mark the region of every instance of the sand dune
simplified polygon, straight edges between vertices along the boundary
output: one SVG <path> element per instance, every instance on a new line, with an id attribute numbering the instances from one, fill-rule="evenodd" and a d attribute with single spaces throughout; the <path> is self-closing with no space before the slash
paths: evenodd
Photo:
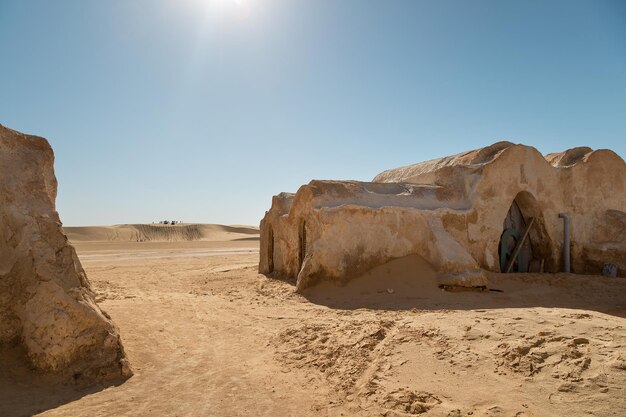
<path id="1" fill-rule="evenodd" d="M 123 225 L 105 226 L 64 227 L 65 232 L 70 241 L 75 242 L 172 242 L 195 241 L 222 241 L 245 240 L 258 240 L 259 229 L 251 226 L 231 226 L 212 224 L 184 224 L 172 225 L 150 224 L 121 224 Z"/>
<path id="2" fill-rule="evenodd" d="M 440 291 L 438 284 L 436 270 L 423 258 L 418 255 L 410 255 L 405 257 L 396 259 L 373 268 L 362 276 L 348 281 L 343 285 L 328 281 L 322 282 L 302 292 L 304 296 L 314 303 L 325 304 L 340 304 L 344 308 L 350 308 L 369 307 L 371 303 L 375 303 L 381 300 L 393 300 L 390 309 L 395 305 L 401 305 L 403 300 L 427 299 L 438 298 Z"/>

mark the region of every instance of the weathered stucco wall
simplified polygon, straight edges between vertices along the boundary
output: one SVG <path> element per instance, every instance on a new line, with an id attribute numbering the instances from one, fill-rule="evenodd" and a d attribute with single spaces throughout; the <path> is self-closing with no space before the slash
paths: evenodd
<path id="1" fill-rule="evenodd" d="M 132 375 L 117 330 L 108 316 L 96 306 L 89 282 L 73 248 L 64 236 L 55 204 L 57 184 L 53 169 L 54 155 L 46 139 L 21 134 L 0 125 L 0 348 L 21 345 L 34 368 L 41 371 L 57 373 L 92 381 Z"/>
<path id="2" fill-rule="evenodd" d="M 557 272 L 562 266 L 563 225 L 558 213 L 568 213 L 571 219 L 572 267 L 574 272 L 597 273 L 604 262 L 616 263 L 623 272 L 626 268 L 624 234 L 614 231 L 626 228 L 626 164 L 619 156 L 608 150 L 592 151 L 587 148 L 579 148 L 545 157 L 532 147 L 501 142 L 489 147 L 449 157 L 383 172 L 370 183 L 346 181 L 314 181 L 300 188 L 296 194 L 276 196 L 261 225 L 261 243 L 260 272 L 297 277 L 299 289 L 323 279 L 345 281 L 389 260 L 412 254 L 420 254 L 439 271 L 442 283 L 451 282 L 467 285 L 481 285 L 482 270 L 499 271 L 498 248 L 504 220 L 514 199 L 526 217 L 537 219 L 530 233 L 536 255 L 544 259 L 546 271 Z"/>

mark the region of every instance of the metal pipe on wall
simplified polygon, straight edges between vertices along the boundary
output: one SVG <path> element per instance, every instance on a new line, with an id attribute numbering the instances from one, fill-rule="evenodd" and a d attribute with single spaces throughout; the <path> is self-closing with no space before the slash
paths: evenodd
<path id="1" fill-rule="evenodd" d="M 558 218 L 563 218 L 564 230 L 563 253 L 563 271 L 569 273 L 570 271 L 570 221 L 569 216 L 565 213 L 560 213 Z"/>

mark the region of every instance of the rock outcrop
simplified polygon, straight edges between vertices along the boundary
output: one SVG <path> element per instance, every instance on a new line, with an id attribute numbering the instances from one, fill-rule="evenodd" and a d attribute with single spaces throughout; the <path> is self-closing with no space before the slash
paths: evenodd
<path id="1" fill-rule="evenodd" d="M 52 149 L 45 139 L 16 132 L 0 125 L 0 348 L 20 348 L 34 368 L 39 371 L 86 381 L 98 381 L 130 376 L 132 373 L 123 349 L 118 330 L 108 315 L 97 306 L 88 280 L 74 249 L 65 237 L 55 205 L 57 184 L 53 168 L 54 157 Z"/>
<path id="2" fill-rule="evenodd" d="M 322 279 L 344 282 L 390 260 L 413 254 L 421 255 L 438 271 L 440 285 L 483 286 L 485 271 L 500 272 L 513 254 L 508 252 L 533 217 L 528 239 L 514 264 L 519 271 L 543 269 L 548 272 L 558 272 L 563 264 L 563 223 L 559 213 L 567 213 L 571 220 L 571 253 L 572 271 L 576 273 L 600 273 L 603 264 L 612 263 L 618 266 L 622 277 L 626 269 L 626 244 L 623 231 L 626 227 L 626 163 L 611 150 L 593 150 L 583 147 L 544 157 L 534 148 L 503 141 L 488 147 L 383 172 L 370 182 L 314 180 L 300 188 L 296 194 L 282 194 L 274 197 L 271 208 L 261 222 L 260 272 L 296 278 L 299 290 Z"/>

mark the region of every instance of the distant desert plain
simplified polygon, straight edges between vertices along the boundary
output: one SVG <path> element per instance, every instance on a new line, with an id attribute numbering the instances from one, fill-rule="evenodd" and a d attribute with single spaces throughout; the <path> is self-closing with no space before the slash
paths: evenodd
<path id="1" fill-rule="evenodd" d="M 437 289 L 434 269 L 416 255 L 398 259 L 377 268 L 341 287 L 326 282 L 297 294 L 292 281 L 258 275 L 259 228 L 254 227 L 188 224 L 152 225 L 65 228 L 92 285 L 98 304 L 116 323 L 135 376 L 111 386 L 82 387 L 51 384 L 18 367 L 0 379 L 0 416 L 9 416 L 422 416 L 525 416 L 626 416 L 626 283 L 625 279 L 567 274 L 489 274 L 489 290 L 452 292 Z"/>

